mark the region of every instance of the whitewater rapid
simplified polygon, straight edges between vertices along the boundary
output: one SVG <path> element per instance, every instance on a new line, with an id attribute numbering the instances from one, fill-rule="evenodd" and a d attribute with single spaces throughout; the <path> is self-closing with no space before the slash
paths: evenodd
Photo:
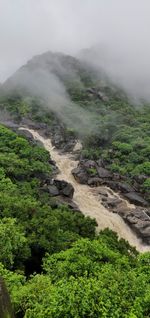
<path id="1" fill-rule="evenodd" d="M 73 200 L 77 205 L 81 211 L 85 216 L 89 216 L 96 219 L 98 225 L 97 230 L 101 230 L 105 228 L 109 228 L 116 232 L 120 238 L 123 238 L 128 241 L 130 245 L 135 246 L 138 251 L 143 252 L 150 250 L 150 246 L 144 245 L 141 241 L 125 222 L 123 220 L 119 215 L 113 213 L 108 210 L 102 205 L 100 201 L 99 196 L 94 194 L 92 189 L 87 185 L 82 185 L 78 183 L 74 178 L 71 171 L 78 166 L 78 161 L 74 160 L 71 154 L 60 154 L 58 150 L 53 147 L 50 139 L 47 139 L 42 136 L 36 131 L 32 129 L 20 128 L 21 129 L 25 129 L 29 131 L 33 135 L 34 139 L 42 142 L 46 150 L 48 150 L 50 154 L 52 160 L 56 161 L 56 164 L 60 171 L 57 176 L 57 179 L 64 180 L 72 184 L 74 188 L 74 195 Z"/>

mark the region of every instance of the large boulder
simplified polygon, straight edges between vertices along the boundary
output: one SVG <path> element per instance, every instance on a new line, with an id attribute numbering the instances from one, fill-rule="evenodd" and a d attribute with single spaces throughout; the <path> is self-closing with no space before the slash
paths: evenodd
<path id="1" fill-rule="evenodd" d="M 96 162 L 92 160 L 86 160 L 88 161 L 83 161 L 85 162 L 81 163 L 85 169 L 88 169 L 96 167 Z"/>
<path id="2" fill-rule="evenodd" d="M 124 193 L 124 196 L 132 203 L 139 206 L 144 206 L 144 207 L 148 206 L 148 202 L 141 197 L 138 193 L 134 192 L 130 192 L 128 193 Z"/>
<path id="3" fill-rule="evenodd" d="M 97 169 L 98 176 L 101 178 L 111 178 L 112 176 L 112 174 L 110 173 L 111 172 L 106 169 L 102 167 L 98 167 L 98 165 L 96 169 Z"/>
<path id="4" fill-rule="evenodd" d="M 54 184 L 58 190 L 60 195 L 63 195 L 70 198 L 73 198 L 74 190 L 73 186 L 71 186 L 73 185 L 63 180 L 54 180 Z"/>
<path id="5" fill-rule="evenodd" d="M 101 185 L 102 183 L 103 185 L 103 180 L 97 177 L 91 177 L 93 178 L 89 178 L 88 181 L 88 185 L 92 187 L 97 187 Z"/>
<path id="6" fill-rule="evenodd" d="M 135 192 L 134 191 L 134 190 L 129 184 L 121 182 L 118 182 L 117 185 L 118 190 L 119 190 L 123 193 Z"/>
<path id="7" fill-rule="evenodd" d="M 129 211 L 122 211 L 121 208 L 119 212 L 118 210 L 118 213 L 132 228 L 145 243 L 150 244 L 150 218 L 148 214 L 149 211 L 147 209 L 139 207 Z"/>
<path id="8" fill-rule="evenodd" d="M 59 191 L 57 187 L 53 184 L 54 185 L 50 185 L 47 187 L 47 191 L 50 195 L 51 196 L 58 196 L 59 195 Z"/>
<path id="9" fill-rule="evenodd" d="M 113 197 L 111 198 L 106 198 L 108 199 L 104 201 L 106 201 L 105 206 L 106 207 L 112 209 L 116 208 L 118 205 L 119 204 L 123 201 L 119 198 L 117 197 Z"/>
<path id="10" fill-rule="evenodd" d="M 72 170 L 72 173 L 76 181 L 81 184 L 87 184 L 88 180 L 88 174 L 84 169 L 79 166 L 79 167 L 76 168 Z"/>

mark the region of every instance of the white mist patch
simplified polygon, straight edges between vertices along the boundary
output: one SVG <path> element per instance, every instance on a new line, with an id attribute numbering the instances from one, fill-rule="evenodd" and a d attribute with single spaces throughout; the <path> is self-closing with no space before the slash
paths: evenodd
<path id="1" fill-rule="evenodd" d="M 75 130 L 80 135 L 89 135 L 97 130 L 97 124 L 95 120 L 94 115 L 89 111 L 72 102 L 68 94 L 67 94 L 65 86 L 61 80 L 48 68 L 41 66 L 37 65 L 34 67 L 28 67 L 23 67 L 13 76 L 8 80 L 4 86 L 7 92 L 18 92 L 24 95 L 38 98 L 42 101 L 43 107 L 50 110 L 55 113 L 62 122 L 67 125 L 67 127 Z"/>

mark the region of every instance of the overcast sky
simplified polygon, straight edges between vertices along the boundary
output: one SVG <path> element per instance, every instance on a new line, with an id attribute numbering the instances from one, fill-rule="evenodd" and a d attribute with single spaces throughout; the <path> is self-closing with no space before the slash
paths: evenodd
<path id="1" fill-rule="evenodd" d="M 20 66 L 34 55 L 50 50 L 67 52 L 75 55 L 80 49 L 100 43 L 105 45 L 110 48 L 110 52 L 114 52 L 114 56 L 118 59 L 129 61 L 129 69 L 132 65 L 132 72 L 137 73 L 137 64 L 149 77 L 150 63 L 150 0 L 0 0 L 0 37 L 1 41 L 0 46 L 0 81 L 4 80 L 16 70 Z"/>

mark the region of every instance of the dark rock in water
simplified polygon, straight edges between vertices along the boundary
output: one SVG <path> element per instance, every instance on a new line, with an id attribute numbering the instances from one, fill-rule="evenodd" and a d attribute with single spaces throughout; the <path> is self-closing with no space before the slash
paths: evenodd
<path id="1" fill-rule="evenodd" d="M 93 178 L 88 179 L 88 185 L 91 186 L 95 186 L 96 187 L 102 185 L 100 184 L 104 184 L 103 183 L 102 179 L 101 179 L 97 177 L 93 177 Z"/>
<path id="2" fill-rule="evenodd" d="M 72 151 L 75 145 L 75 140 L 72 140 L 68 142 L 68 144 L 67 142 L 63 148 L 63 152 L 68 152 Z"/>
<path id="3" fill-rule="evenodd" d="M 116 206 L 122 202 L 122 200 L 118 198 L 117 198 L 108 198 L 106 202 L 105 207 L 111 208 L 112 209 L 118 207 Z"/>
<path id="4" fill-rule="evenodd" d="M 87 184 L 88 180 L 88 176 L 87 172 L 80 167 L 78 167 L 74 169 L 73 168 L 72 173 L 74 177 L 77 181 L 78 183 L 83 184 Z"/>
<path id="5" fill-rule="evenodd" d="M 8 293 L 7 289 L 4 282 L 2 278 L 0 278 L 0 318 L 14 318 L 14 317 L 11 304 L 10 297 Z"/>
<path id="6" fill-rule="evenodd" d="M 101 196 L 108 197 L 109 192 L 106 188 L 102 187 L 101 186 L 98 190 L 98 194 Z"/>
<path id="7" fill-rule="evenodd" d="M 134 192 L 130 192 L 128 193 L 124 193 L 124 195 L 131 203 L 141 206 L 148 206 L 148 202 L 143 199 L 138 193 Z"/>
<path id="8" fill-rule="evenodd" d="M 112 176 L 112 174 L 110 173 L 111 172 L 106 169 L 101 167 L 97 167 L 96 170 L 97 168 L 97 172 L 100 178 L 111 178 Z"/>
<path id="9" fill-rule="evenodd" d="M 148 214 L 148 210 L 144 208 L 138 207 L 137 208 L 129 211 L 124 211 L 120 210 L 118 214 L 129 224 L 138 235 L 138 236 L 142 238 L 142 239 L 146 244 L 150 244 L 150 218 Z"/>
<path id="10" fill-rule="evenodd" d="M 58 190 L 59 192 L 59 194 L 66 196 L 70 198 L 72 198 L 74 193 L 74 189 L 72 185 L 69 183 L 63 180 L 54 180 L 54 184 Z"/>
<path id="11" fill-rule="evenodd" d="M 62 193 L 65 197 L 66 196 L 70 198 L 73 198 L 74 190 L 73 186 L 69 183 L 66 185 L 67 186 L 63 188 L 61 192 L 61 195 Z"/>
<path id="12" fill-rule="evenodd" d="M 123 216 L 124 215 L 130 212 L 131 210 L 132 209 L 128 207 L 126 202 L 125 201 L 121 201 L 120 203 L 116 205 L 113 209 L 113 212 Z"/>

